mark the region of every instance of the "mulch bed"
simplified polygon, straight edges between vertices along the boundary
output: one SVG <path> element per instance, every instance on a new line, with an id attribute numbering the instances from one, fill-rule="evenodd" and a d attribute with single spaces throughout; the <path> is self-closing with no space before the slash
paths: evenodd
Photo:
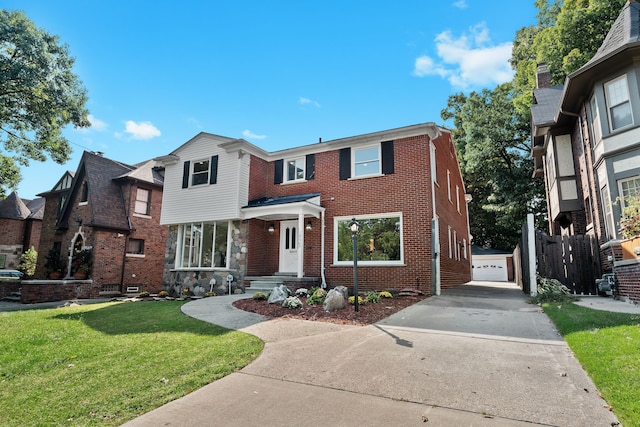
<path id="1" fill-rule="evenodd" d="M 414 296 L 399 296 L 392 298 L 381 298 L 379 303 L 368 303 L 359 305 L 359 311 L 355 312 L 353 305 L 349 305 L 344 309 L 328 312 L 324 311 L 322 304 L 316 305 L 308 305 L 305 298 L 299 298 L 303 303 L 303 307 L 299 309 L 284 308 L 279 304 L 270 304 L 263 300 L 243 299 L 233 302 L 233 306 L 242 310 L 263 315 L 269 318 L 275 318 L 279 317 L 353 325 L 367 325 L 375 323 L 393 314 L 426 298 L 423 294 Z"/>

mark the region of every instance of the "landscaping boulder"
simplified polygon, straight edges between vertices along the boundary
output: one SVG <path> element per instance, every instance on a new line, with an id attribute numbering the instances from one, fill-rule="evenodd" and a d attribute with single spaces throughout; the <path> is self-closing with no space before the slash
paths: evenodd
<path id="1" fill-rule="evenodd" d="M 324 310 L 328 312 L 342 309 L 346 307 L 346 303 L 347 299 L 346 299 L 341 291 L 334 288 L 328 292 L 323 305 Z"/>
<path id="2" fill-rule="evenodd" d="M 282 304 L 287 297 L 289 296 L 288 289 L 284 284 L 278 286 L 273 288 L 267 302 L 270 304 Z"/>
<path id="3" fill-rule="evenodd" d="M 346 302 L 347 299 L 348 301 L 349 293 L 348 288 L 344 286 L 336 286 L 334 289 L 342 294 Z"/>

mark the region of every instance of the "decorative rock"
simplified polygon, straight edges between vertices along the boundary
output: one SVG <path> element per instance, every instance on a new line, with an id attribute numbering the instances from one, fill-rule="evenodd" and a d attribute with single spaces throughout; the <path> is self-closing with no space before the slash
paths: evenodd
<path id="1" fill-rule="evenodd" d="M 342 309 L 346 307 L 346 300 L 343 294 L 340 290 L 332 289 L 328 292 L 323 305 L 324 310 L 328 312 L 337 310 Z"/>
<path id="2" fill-rule="evenodd" d="M 344 286 L 336 286 L 334 289 L 342 294 L 346 302 L 347 299 L 348 301 L 349 291 L 348 293 L 348 288 Z"/>
<path id="3" fill-rule="evenodd" d="M 289 296 L 287 287 L 283 284 L 276 287 L 274 287 L 269 297 L 267 302 L 270 304 L 281 304 Z"/>

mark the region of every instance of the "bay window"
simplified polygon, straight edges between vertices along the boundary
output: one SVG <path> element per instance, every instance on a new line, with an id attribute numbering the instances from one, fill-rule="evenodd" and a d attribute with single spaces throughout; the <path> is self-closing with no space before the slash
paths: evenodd
<path id="1" fill-rule="evenodd" d="M 229 227 L 228 222 L 198 222 L 194 223 L 183 224 L 179 226 L 178 253 L 176 263 L 176 268 L 210 268 L 219 267 L 226 268 L 228 243 L 227 245 Z"/>

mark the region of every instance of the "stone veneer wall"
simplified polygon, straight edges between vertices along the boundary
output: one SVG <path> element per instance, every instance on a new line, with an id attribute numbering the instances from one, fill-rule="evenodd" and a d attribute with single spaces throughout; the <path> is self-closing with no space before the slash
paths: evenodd
<path id="1" fill-rule="evenodd" d="M 178 225 L 171 225 L 168 229 L 165 258 L 165 267 L 163 272 L 162 285 L 163 289 L 173 295 L 181 295 L 185 289 L 196 296 L 202 296 L 207 292 L 213 291 L 220 295 L 229 293 L 228 284 L 226 278 L 230 274 L 234 277 L 231 286 L 231 293 L 244 293 L 244 279 L 247 269 L 247 236 L 248 228 L 246 222 L 231 221 L 231 238 L 228 264 L 229 268 L 218 268 L 203 270 L 178 270 L 175 266 L 177 248 L 178 230 Z"/>

